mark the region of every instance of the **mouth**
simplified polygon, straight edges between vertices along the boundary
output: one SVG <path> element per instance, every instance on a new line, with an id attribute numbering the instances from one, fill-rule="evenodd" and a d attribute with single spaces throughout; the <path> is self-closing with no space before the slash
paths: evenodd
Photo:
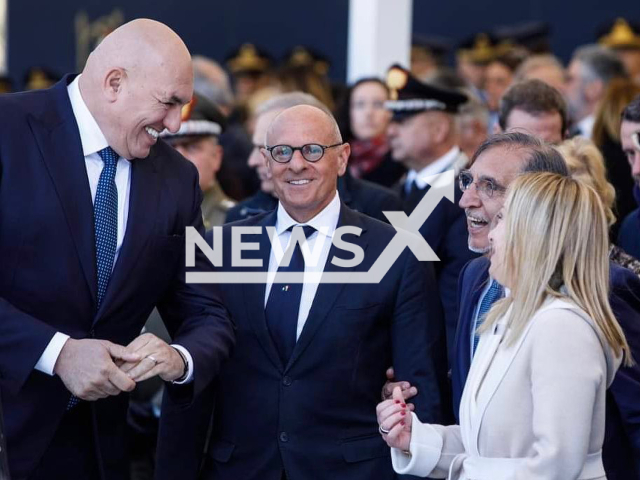
<path id="1" fill-rule="evenodd" d="M 470 229 L 478 229 L 486 227 L 489 223 L 486 219 L 479 217 L 474 216 L 468 213 L 467 214 L 467 222 Z"/>
<path id="2" fill-rule="evenodd" d="M 146 132 L 154 141 L 155 142 L 158 138 L 160 134 L 161 133 L 157 130 L 149 126 L 148 126 L 144 128 Z"/>
<path id="3" fill-rule="evenodd" d="M 304 186 L 310 183 L 311 183 L 312 180 L 310 179 L 298 179 L 294 180 L 290 180 L 286 181 L 287 184 L 295 186 Z"/>

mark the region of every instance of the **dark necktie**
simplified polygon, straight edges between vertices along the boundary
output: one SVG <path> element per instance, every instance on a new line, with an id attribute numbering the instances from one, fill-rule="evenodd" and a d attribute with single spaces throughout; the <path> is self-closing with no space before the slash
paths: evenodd
<path id="1" fill-rule="evenodd" d="M 97 290 L 97 307 L 98 309 L 104 297 L 114 263 L 117 239 L 118 197 L 115 181 L 115 177 L 119 155 L 110 147 L 106 147 L 98 152 L 104 164 L 99 180 L 94 201 L 94 224 L 98 289 Z M 80 400 L 73 394 L 68 401 L 67 410 L 72 409 Z"/>
<path id="2" fill-rule="evenodd" d="M 118 231 L 118 194 L 115 182 L 115 177 L 119 155 L 110 147 L 106 147 L 98 152 L 104 163 L 104 167 L 99 178 L 94 204 L 94 225 L 95 231 L 97 275 L 98 283 L 97 298 L 99 307 L 104 297 L 114 263 Z"/>
<path id="3" fill-rule="evenodd" d="M 480 305 L 474 328 L 473 350 L 472 354 L 474 355 L 479 341 L 479 336 L 477 331 L 484 321 L 487 314 L 495 302 L 503 296 L 503 289 L 501 285 L 494 280 L 491 280 L 491 284 L 487 292 L 483 298 Z"/>
<path id="4" fill-rule="evenodd" d="M 303 284 L 299 283 L 286 284 L 279 281 L 278 274 L 288 272 L 304 272 L 305 264 L 300 243 L 296 243 L 288 266 L 283 265 L 279 267 L 273 282 L 265 309 L 265 316 L 268 330 L 282 360 L 284 365 L 288 363 L 296 343 L 297 324 Z M 306 239 L 316 231 L 313 227 L 306 225 L 302 227 Z"/>

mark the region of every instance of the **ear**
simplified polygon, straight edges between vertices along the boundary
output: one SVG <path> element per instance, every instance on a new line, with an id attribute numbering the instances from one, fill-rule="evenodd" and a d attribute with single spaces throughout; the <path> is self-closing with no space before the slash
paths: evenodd
<path id="1" fill-rule="evenodd" d="M 217 143 L 214 147 L 214 158 L 212 164 L 214 171 L 214 173 L 216 173 L 220 170 L 224 152 L 222 146 L 218 144 Z"/>
<path id="2" fill-rule="evenodd" d="M 260 148 L 260 152 L 262 156 L 266 166 L 269 171 L 269 173 L 271 173 L 271 169 L 270 154 L 266 149 L 267 148 Z"/>
<path id="3" fill-rule="evenodd" d="M 121 68 L 114 68 L 109 70 L 105 76 L 103 84 L 103 93 L 109 102 L 115 102 L 123 89 L 126 78 L 126 71 Z"/>
<path id="4" fill-rule="evenodd" d="M 345 143 L 341 148 L 337 158 L 338 164 L 338 176 L 342 176 L 345 174 L 351 150 L 349 143 Z"/>

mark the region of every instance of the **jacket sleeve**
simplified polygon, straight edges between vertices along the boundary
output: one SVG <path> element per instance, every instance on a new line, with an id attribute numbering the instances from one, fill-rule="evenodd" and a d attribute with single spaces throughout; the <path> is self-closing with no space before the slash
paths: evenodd
<path id="1" fill-rule="evenodd" d="M 405 260 L 404 268 L 395 306 L 392 330 L 393 364 L 397 378 L 408 381 L 418 389 L 418 395 L 411 400 L 415 403 L 417 415 L 426 422 L 443 423 L 449 419 L 450 413 L 446 372 L 446 357 L 442 311 L 433 269 L 429 262 L 419 262 L 412 253 L 407 251 L 404 256 Z"/>

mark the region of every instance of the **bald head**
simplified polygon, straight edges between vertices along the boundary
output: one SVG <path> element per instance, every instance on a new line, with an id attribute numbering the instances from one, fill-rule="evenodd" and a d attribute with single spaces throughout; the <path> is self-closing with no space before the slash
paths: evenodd
<path id="1" fill-rule="evenodd" d="M 193 73 L 189 51 L 178 35 L 164 24 L 148 19 L 138 19 L 123 25 L 106 37 L 90 55 L 79 81 L 80 90 L 83 98 L 110 146 L 122 157 L 130 159 L 147 157 L 160 132 L 165 129 L 174 132 L 180 127 L 181 107 L 190 101 L 193 91 Z"/>
<path id="2" fill-rule="evenodd" d="M 326 110 L 310 105 L 298 105 L 285 109 L 276 116 L 271 123 L 267 131 L 266 138 L 266 145 L 273 145 L 273 139 L 278 137 L 279 132 L 290 128 L 291 124 L 296 124 L 303 129 L 314 132 L 318 139 L 316 143 L 326 145 L 330 145 L 342 142 L 342 137 L 337 123 L 334 117 Z"/>

